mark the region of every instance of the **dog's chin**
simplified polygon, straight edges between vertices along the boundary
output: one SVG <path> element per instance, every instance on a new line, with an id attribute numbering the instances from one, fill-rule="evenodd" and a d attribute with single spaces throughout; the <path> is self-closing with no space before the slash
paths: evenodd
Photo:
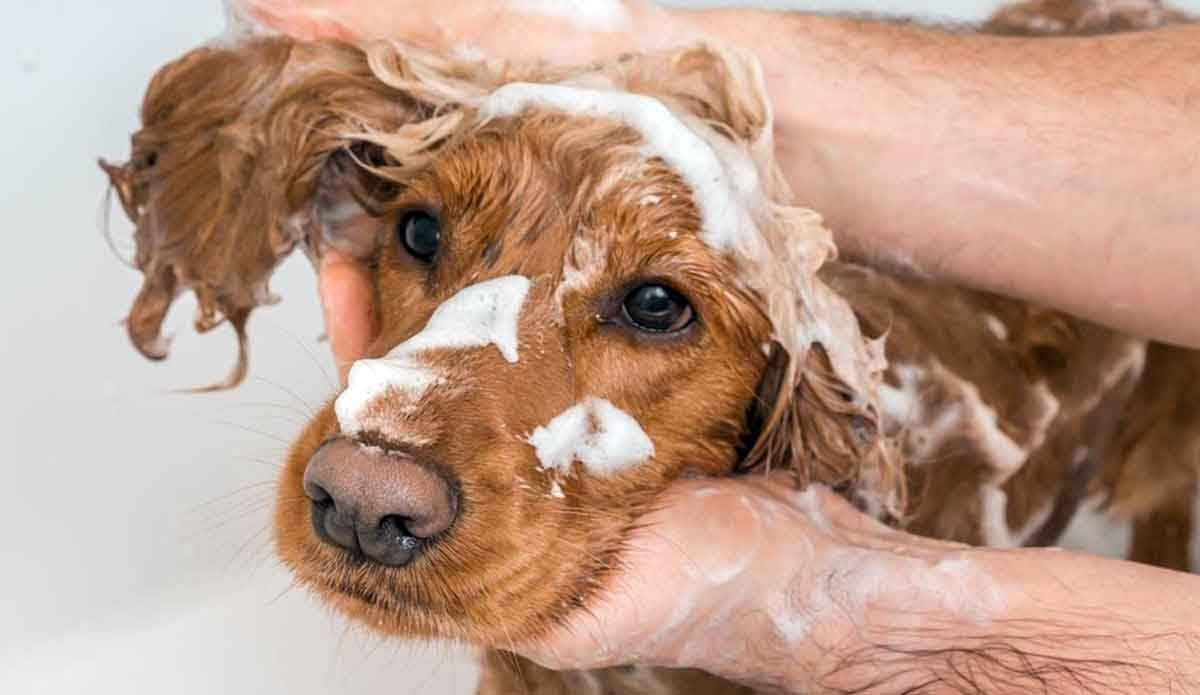
<path id="1" fill-rule="evenodd" d="M 306 588 L 323 604 L 377 634 L 400 639 L 445 640 L 485 647 L 511 648 L 514 640 L 531 640 L 540 636 L 560 619 L 564 611 L 563 602 L 557 601 L 543 605 L 535 601 L 523 601 L 518 613 L 513 610 L 513 603 L 500 586 L 486 594 L 458 594 L 453 591 L 454 579 L 441 576 L 432 566 L 437 559 L 418 555 L 409 565 L 398 568 L 381 567 L 366 560 L 324 545 L 313 535 L 301 543 L 289 546 L 281 542 L 279 551 L 298 584 Z M 503 607 L 492 602 L 499 597 L 508 605 Z M 563 581 L 560 576 L 550 581 Z"/>
<path id="2" fill-rule="evenodd" d="M 299 582 L 307 587 L 321 602 L 372 631 L 385 636 L 409 639 L 445 639 L 470 642 L 471 631 L 442 608 L 423 602 L 408 594 L 381 590 L 347 578 L 314 573 L 309 575 L 298 575 Z"/>
<path id="3" fill-rule="evenodd" d="M 464 624 L 462 611 L 444 603 L 426 591 L 413 575 L 421 572 L 419 567 L 392 569 L 375 566 L 367 561 L 336 550 L 320 547 L 315 539 L 304 552 L 307 559 L 299 563 L 290 562 L 295 580 L 310 591 L 319 601 L 367 628 L 382 635 L 411 639 L 446 639 L 458 641 L 475 641 L 478 636 L 469 624 Z"/>

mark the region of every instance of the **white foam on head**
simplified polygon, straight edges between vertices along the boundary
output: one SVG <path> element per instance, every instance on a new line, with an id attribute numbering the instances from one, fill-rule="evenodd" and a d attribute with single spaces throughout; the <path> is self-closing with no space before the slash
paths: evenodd
<path id="1" fill-rule="evenodd" d="M 440 382 L 440 377 L 433 371 L 406 358 L 386 359 L 360 359 L 352 365 L 348 375 L 346 388 L 335 401 L 334 409 L 342 432 L 349 435 L 357 434 L 364 429 L 361 417 L 368 405 L 389 393 L 400 404 L 415 402 L 431 387 Z"/>
<path id="2" fill-rule="evenodd" d="M 466 287 L 437 308 L 422 331 L 392 350 L 387 357 L 407 356 L 419 351 L 436 349 L 482 347 L 493 344 L 509 363 L 518 362 L 518 332 L 520 311 L 530 284 L 529 278 L 517 275 L 509 275 Z"/>
<path id="3" fill-rule="evenodd" d="M 432 385 L 442 382 L 442 377 L 422 362 L 421 353 L 432 350 L 477 348 L 494 345 L 507 362 L 515 363 L 519 360 L 518 341 L 520 312 L 530 285 L 529 279 L 522 276 L 510 275 L 468 286 L 439 306 L 419 333 L 394 348 L 383 358 L 356 361 L 350 369 L 346 388 L 335 402 L 335 411 L 343 433 L 354 435 L 363 430 L 362 415 L 371 403 L 388 395 L 398 399 L 397 408 L 417 402 Z"/>
<path id="4" fill-rule="evenodd" d="M 756 228 L 742 200 L 746 189 L 757 186 L 757 177 L 751 164 L 746 171 L 730 172 L 714 148 L 657 99 L 640 94 L 551 84 L 509 83 L 486 96 L 479 105 L 479 114 L 484 119 L 514 116 L 531 107 L 545 108 L 573 114 L 610 118 L 637 131 L 644 140 L 643 152 L 648 156 L 660 158 L 681 177 L 691 190 L 702 219 L 701 239 L 717 250 L 729 249 Z"/>
<path id="5" fill-rule="evenodd" d="M 560 323 L 564 321 L 563 306 L 567 294 L 584 290 L 603 274 L 607 260 L 608 248 L 597 236 L 580 232 L 576 234 L 571 243 L 568 257 L 563 266 L 561 280 L 555 291 L 554 300 L 557 313 L 556 318 Z"/>
<path id="6" fill-rule="evenodd" d="M 649 460 L 654 454 L 654 445 L 634 418 L 602 398 L 589 397 L 565 410 L 545 425 L 537 427 L 527 440 L 534 449 L 543 469 L 568 472 L 573 462 L 580 461 L 590 473 L 601 476 L 608 476 L 641 464 Z"/>
<path id="7" fill-rule="evenodd" d="M 630 14 L 626 6 L 618 0 L 508 0 L 509 7 L 516 10 L 561 18 L 580 28 L 604 31 L 615 31 L 628 29 L 631 19 Z"/>

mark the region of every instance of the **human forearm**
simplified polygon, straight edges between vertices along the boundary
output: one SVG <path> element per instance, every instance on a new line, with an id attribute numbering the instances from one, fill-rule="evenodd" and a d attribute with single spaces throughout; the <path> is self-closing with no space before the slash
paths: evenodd
<path id="1" fill-rule="evenodd" d="M 782 163 L 802 202 L 825 214 L 846 256 L 907 263 L 950 280 L 1046 304 L 1126 330 L 1186 344 L 1200 345 L 1200 322 L 1182 320 L 1200 301 L 1200 194 L 1200 24 L 1145 33 L 1068 39 L 1017 39 L 942 32 L 912 25 L 746 10 L 682 13 L 702 33 L 752 48 L 762 61 L 777 113 L 777 143 Z"/>
<path id="2" fill-rule="evenodd" d="M 873 549 L 847 545 L 829 554 L 805 557 L 806 566 L 779 578 L 782 587 L 804 586 L 804 592 L 764 590 L 745 594 L 763 602 L 728 611 L 738 619 L 712 639 L 729 644 L 708 644 L 712 653 L 735 652 L 739 657 L 725 661 L 706 655 L 726 676 L 789 692 L 948 695 L 985 692 L 992 695 L 1044 692 L 1060 694 L 1200 692 L 1200 579 L 1146 566 L 1055 551 L 970 549 L 934 542 L 899 542 L 899 535 L 887 544 L 872 540 Z"/>

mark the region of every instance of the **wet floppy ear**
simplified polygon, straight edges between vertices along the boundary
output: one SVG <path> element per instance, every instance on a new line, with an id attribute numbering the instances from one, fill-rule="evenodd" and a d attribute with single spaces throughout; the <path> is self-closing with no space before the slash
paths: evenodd
<path id="1" fill-rule="evenodd" d="M 767 465 L 771 459 L 767 452 L 777 448 L 781 442 L 773 441 L 780 437 L 779 427 L 774 427 L 772 421 L 774 412 L 781 399 L 787 397 L 782 392 L 790 361 L 787 351 L 776 341 L 771 341 L 767 349 L 767 362 L 746 415 L 746 430 L 742 446 L 739 452 L 740 460 L 737 468 L 739 472 L 750 470 L 760 465 Z"/>
<path id="2" fill-rule="evenodd" d="M 168 354 L 160 327 L 175 297 L 189 289 L 196 294 L 199 309 L 195 327 L 202 333 L 228 321 L 238 338 L 238 359 L 229 377 L 209 388 L 235 387 L 245 376 L 247 363 L 245 327 L 254 308 L 274 301 L 267 284 L 277 265 L 300 244 L 314 261 L 331 238 L 365 248 L 362 237 L 336 217 L 341 203 L 364 201 L 379 193 L 355 166 L 354 141 L 366 132 L 390 132 L 431 115 L 432 107 L 378 79 L 361 48 L 333 42 L 300 43 L 279 37 L 249 40 L 228 48 L 200 48 L 161 68 L 150 84 L 141 109 L 142 128 L 134 134 L 131 161 L 121 164 L 100 163 L 135 225 L 136 264 L 146 278 L 126 322 L 133 344 L 149 359 L 163 359 Z M 355 163 L 370 169 L 376 153 L 365 147 Z M 314 232 L 314 206 L 322 215 L 318 223 L 333 230 L 327 237 Z"/>
<path id="3" fill-rule="evenodd" d="M 316 188 L 308 215 L 313 227 L 308 240 L 314 255 L 320 255 L 325 248 L 335 249 L 347 257 L 363 260 L 370 258 L 375 253 L 378 240 L 379 217 L 383 215 L 387 200 L 395 196 L 398 188 L 392 181 L 375 173 L 375 168 L 387 165 L 386 153 L 383 148 L 372 143 L 358 142 L 335 151 L 325 161 L 317 178 Z"/>
<path id="4" fill-rule="evenodd" d="M 115 191 L 126 215 L 130 221 L 137 224 L 140 214 L 135 200 L 131 173 L 127 165 L 113 164 L 102 158 L 98 160 L 98 164 L 109 180 L 110 191 Z"/>
<path id="5" fill-rule="evenodd" d="M 773 341 L 769 350 L 768 361 L 748 416 L 748 425 L 755 439 L 738 468 L 741 472 L 769 466 L 789 468 L 802 486 L 814 481 L 835 487 L 863 490 L 890 486 L 891 463 L 880 436 L 878 420 L 862 404 L 852 388 L 838 377 L 822 347 L 815 343 L 809 350 L 803 365 L 794 368 L 787 352 L 780 343 Z"/>
<path id="6" fill-rule="evenodd" d="M 167 357 L 167 342 L 161 335 L 161 326 L 174 299 L 185 289 L 193 289 L 198 300 L 197 331 L 207 331 L 228 319 L 239 341 L 238 360 L 228 377 L 214 388 L 234 385 L 245 376 L 245 325 L 251 308 L 268 300 L 266 280 L 275 265 L 294 243 L 271 224 L 271 197 L 256 156 L 256 141 L 247 123 L 253 111 L 246 106 L 270 91 L 290 53 L 290 42 L 278 40 L 256 43 L 237 50 L 198 49 L 165 66 L 153 77 L 141 108 L 142 127 L 133 137 L 130 161 L 120 164 L 100 163 L 129 218 L 135 223 L 136 266 L 145 277 L 125 324 L 132 343 L 145 357 L 158 360 Z"/>

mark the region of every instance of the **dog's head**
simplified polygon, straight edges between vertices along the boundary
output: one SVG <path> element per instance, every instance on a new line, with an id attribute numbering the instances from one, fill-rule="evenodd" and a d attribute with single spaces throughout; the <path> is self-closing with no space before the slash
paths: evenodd
<path id="1" fill-rule="evenodd" d="M 154 245 L 138 257 L 148 279 L 130 324 L 155 326 L 174 292 L 185 286 L 207 289 L 222 310 L 253 307 L 257 288 L 290 244 L 302 243 L 314 256 L 333 244 L 371 267 L 381 330 L 368 358 L 353 365 L 345 390 L 313 419 L 289 455 L 279 488 L 276 530 L 279 553 L 303 583 L 366 624 L 387 633 L 458 638 L 493 646 L 535 636 L 587 601 L 621 561 L 623 543 L 669 482 L 682 476 L 723 476 L 773 463 L 797 477 L 876 493 L 899 489 L 891 458 L 879 435 L 873 385 L 882 366 L 881 344 L 861 336 L 853 312 L 816 275 L 833 246 L 816 213 L 795 206 L 771 156 L 771 116 L 756 65 L 737 55 L 705 45 L 568 72 L 453 63 L 390 44 L 358 48 L 274 40 L 228 50 L 209 49 L 165 69 L 150 91 L 159 97 L 144 118 L 176 114 L 151 147 L 136 137 L 133 163 L 112 171 L 123 201 L 139 227 L 139 241 L 176 239 L 175 256 Z M 233 59 L 244 60 L 242 81 L 225 92 L 244 106 L 223 115 L 219 127 L 244 136 L 229 153 L 211 121 L 181 116 L 184 106 L 208 114 L 182 85 L 191 67 Z M 196 186 L 202 166 L 221 195 L 179 203 L 186 181 Z M 181 277 L 180 267 L 206 271 L 202 281 Z"/>

